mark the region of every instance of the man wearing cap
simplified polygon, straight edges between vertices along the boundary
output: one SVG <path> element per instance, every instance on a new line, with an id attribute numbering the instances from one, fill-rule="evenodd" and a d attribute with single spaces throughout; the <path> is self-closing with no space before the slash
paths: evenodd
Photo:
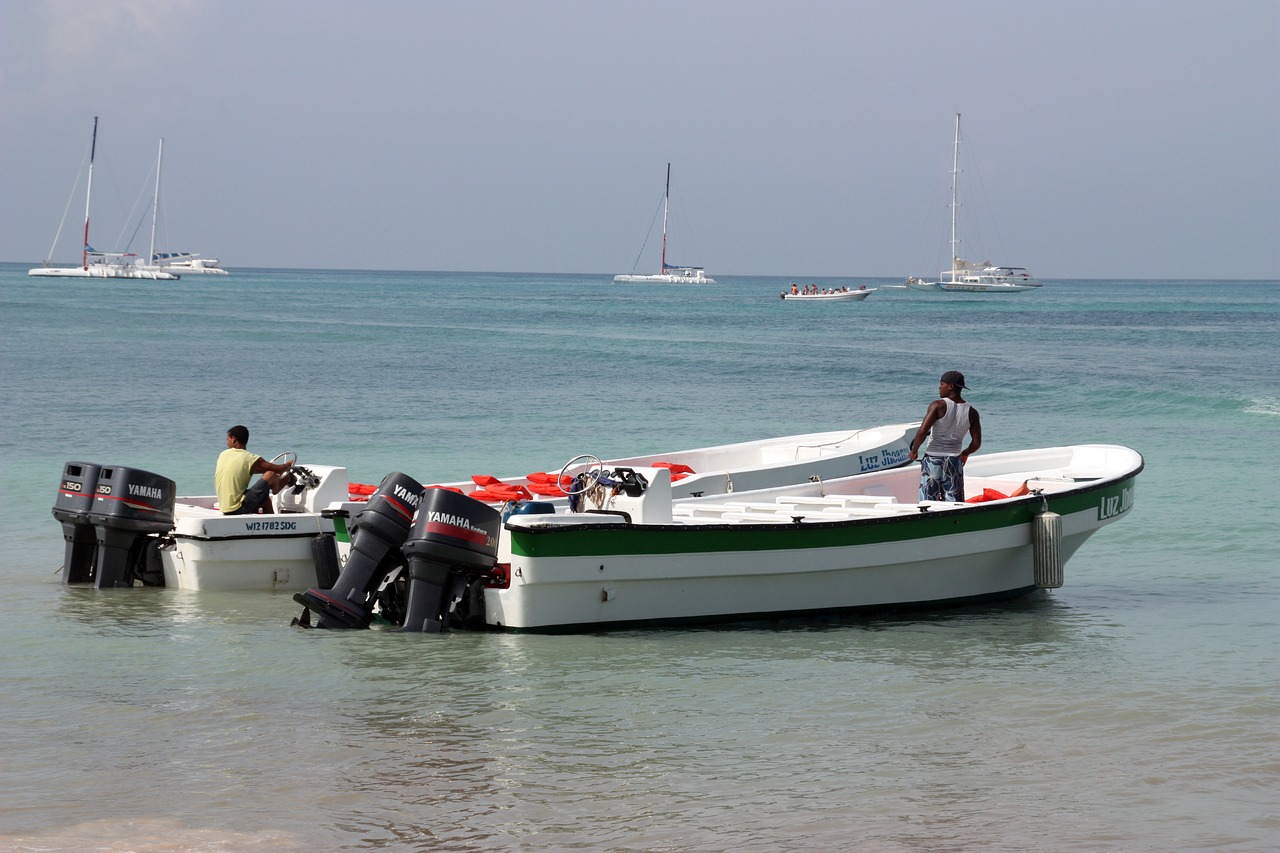
<path id="1" fill-rule="evenodd" d="M 942 375 L 939 385 L 939 398 L 930 404 L 917 434 L 911 441 L 909 458 L 916 461 L 918 451 L 926 436 L 930 436 L 928 446 L 921 461 L 921 481 L 919 496 L 921 501 L 931 500 L 957 502 L 964 502 L 964 484 L 963 467 L 969 456 L 981 447 L 981 427 L 978 411 L 961 397 L 960 390 L 967 390 L 964 374 L 950 369 Z M 961 450 L 966 433 L 970 438 L 968 446 Z"/>

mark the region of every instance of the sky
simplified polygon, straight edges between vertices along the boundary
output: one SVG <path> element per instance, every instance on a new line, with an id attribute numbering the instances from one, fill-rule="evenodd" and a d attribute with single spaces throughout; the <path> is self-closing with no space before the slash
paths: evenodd
<path id="1" fill-rule="evenodd" d="M 215 255 L 228 267 L 607 273 L 657 271 L 666 165 L 672 169 L 668 259 L 722 275 L 884 277 L 934 274 L 947 264 L 954 121 L 962 113 L 958 212 L 963 255 L 1028 268 L 1041 278 L 1280 279 L 1280 3 L 1275 0 L 785 0 L 639 0 L 625 3 L 588 0 L 0 0 L 0 261 L 38 264 L 65 219 L 54 260 L 78 260 L 90 132 L 99 116 L 90 242 L 99 250 L 147 251 L 158 142 L 165 139 L 158 248 Z"/>

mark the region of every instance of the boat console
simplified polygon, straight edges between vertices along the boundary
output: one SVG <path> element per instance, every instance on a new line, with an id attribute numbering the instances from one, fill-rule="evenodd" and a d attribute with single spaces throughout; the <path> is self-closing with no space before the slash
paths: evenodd
<path id="1" fill-rule="evenodd" d="M 644 524 L 670 523 L 672 519 L 672 491 L 670 469 L 657 467 L 618 467 L 612 470 L 600 470 L 598 477 L 592 472 L 585 475 L 586 479 L 579 488 L 578 501 L 571 501 L 571 516 L 582 513 L 622 515 L 629 523 Z"/>
<path id="2" fill-rule="evenodd" d="M 349 477 L 347 468 L 323 465 L 294 466 L 294 471 L 297 481 L 294 486 L 283 489 L 276 497 L 279 513 L 319 513 L 334 503 L 349 501 Z"/>

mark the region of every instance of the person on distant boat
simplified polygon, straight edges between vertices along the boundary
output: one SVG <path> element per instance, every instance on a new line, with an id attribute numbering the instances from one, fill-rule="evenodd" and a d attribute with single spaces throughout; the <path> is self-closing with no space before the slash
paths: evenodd
<path id="1" fill-rule="evenodd" d="M 792 295 L 797 295 L 799 291 L 796 283 L 792 282 L 791 285 L 791 291 Z"/>
<path id="2" fill-rule="evenodd" d="M 980 448 L 982 439 L 979 412 L 962 398 L 960 392 L 967 389 L 964 376 L 960 371 L 949 370 L 942 375 L 939 385 L 939 399 L 931 403 L 921 424 L 909 447 L 909 458 L 914 461 L 926 436 L 930 436 L 928 446 L 921 461 L 921 481 L 919 489 L 919 500 L 964 502 L 964 465 L 969 457 Z M 970 438 L 968 446 L 961 450 L 966 433 Z"/>
<path id="3" fill-rule="evenodd" d="M 214 479 L 219 506 L 224 515 L 256 514 L 260 511 L 272 512 L 270 497 L 295 481 L 290 468 L 294 465 L 292 460 L 282 464 L 270 462 L 246 450 L 249 433 L 244 425 L 235 425 L 227 431 L 226 448 L 218 457 Z M 259 478 L 252 486 L 248 485 L 253 474 L 261 474 Z"/>

